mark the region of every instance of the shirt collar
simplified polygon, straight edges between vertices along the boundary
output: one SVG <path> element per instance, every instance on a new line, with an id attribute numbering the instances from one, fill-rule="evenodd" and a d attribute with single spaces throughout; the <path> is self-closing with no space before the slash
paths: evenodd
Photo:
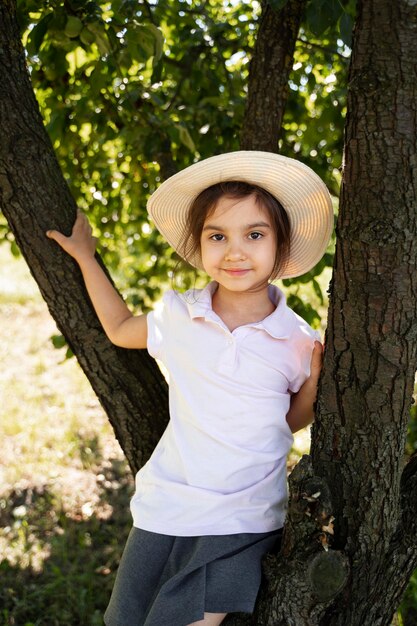
<path id="1" fill-rule="evenodd" d="M 272 313 L 263 320 L 255 325 L 263 328 L 273 337 L 279 339 L 289 339 L 296 323 L 296 319 L 293 311 L 287 306 L 285 294 L 276 285 L 270 284 L 268 287 L 269 296 L 271 300 L 276 307 Z"/>
<path id="2" fill-rule="evenodd" d="M 271 300 L 276 307 L 272 313 L 261 321 L 247 324 L 249 326 L 263 329 L 272 337 L 278 339 L 288 339 L 291 335 L 296 321 L 293 311 L 287 306 L 285 295 L 276 285 L 270 284 L 268 287 L 268 293 Z M 212 320 L 214 315 L 212 308 L 212 297 L 218 286 L 217 281 L 211 281 L 203 290 L 191 290 L 185 294 L 185 300 L 191 319 L 202 317 L 208 320 Z"/>

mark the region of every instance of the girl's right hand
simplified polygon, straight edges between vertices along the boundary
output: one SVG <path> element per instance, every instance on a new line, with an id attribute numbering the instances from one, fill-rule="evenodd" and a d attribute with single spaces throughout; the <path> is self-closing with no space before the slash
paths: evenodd
<path id="1" fill-rule="evenodd" d="M 67 237 L 58 231 L 54 230 L 47 230 L 46 236 L 55 241 L 70 255 L 77 261 L 87 258 L 94 257 L 96 246 L 97 238 L 92 236 L 92 229 L 85 215 L 79 210 L 77 210 L 77 216 L 73 228 L 71 236 Z"/>

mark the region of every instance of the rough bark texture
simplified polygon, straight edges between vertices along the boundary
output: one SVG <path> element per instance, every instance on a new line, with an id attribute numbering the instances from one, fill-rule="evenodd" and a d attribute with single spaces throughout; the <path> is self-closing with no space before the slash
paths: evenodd
<path id="1" fill-rule="evenodd" d="M 331 293 L 324 368 L 321 378 L 310 461 L 306 457 L 293 473 L 291 481 L 291 498 L 282 551 L 278 559 L 269 559 L 266 569 L 269 581 L 258 604 L 257 624 L 280 626 L 388 626 L 417 561 L 416 530 L 416 459 L 411 460 L 403 473 L 403 454 L 417 359 L 417 100 L 415 87 L 417 64 L 417 3 L 387 0 L 362 0 L 359 4 L 350 72 L 344 174 L 337 233 L 338 239 Z"/>
<path id="2" fill-rule="evenodd" d="M 363 0 L 359 5 L 349 82 L 344 171 L 340 213 L 337 230 L 338 239 L 329 313 L 327 353 L 318 409 L 320 417 L 314 432 L 313 466 L 317 474 L 328 477 L 334 499 L 336 523 L 336 545 L 343 548 L 351 564 L 351 575 L 343 594 L 355 600 L 336 607 L 329 624 L 387 625 L 412 570 L 417 564 L 417 543 L 410 535 L 417 527 L 409 508 L 415 512 L 414 461 L 404 476 L 402 496 L 400 486 L 406 432 L 417 360 L 417 96 L 416 91 L 417 55 L 417 7 L 415 1 Z M 410 498 L 406 509 L 402 505 Z"/>
<path id="3" fill-rule="evenodd" d="M 307 0 L 289 0 L 279 12 L 275 10 L 264 0 L 262 10 L 254 53 L 250 66 L 247 103 L 241 137 L 241 149 L 277 152 L 283 116 L 287 99 L 289 75 L 292 69 L 294 51 L 303 9 Z"/>
<path id="4" fill-rule="evenodd" d="M 27 72 L 12 0 L 6 0 L 0 4 L 0 116 L 1 132 L 0 155 L 0 206 L 46 302 L 51 313 L 75 354 L 108 415 L 133 472 L 138 470 L 152 451 L 164 428 L 168 418 L 166 385 L 154 360 L 144 351 L 130 351 L 117 348 L 108 341 L 95 314 L 84 286 L 83 279 L 76 263 L 45 237 L 45 230 L 55 228 L 69 234 L 75 218 L 76 207 L 61 172 L 42 121 Z"/>

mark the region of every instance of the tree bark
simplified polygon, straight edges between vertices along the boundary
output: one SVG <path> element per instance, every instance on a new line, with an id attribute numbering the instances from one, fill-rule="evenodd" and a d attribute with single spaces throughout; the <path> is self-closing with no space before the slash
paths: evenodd
<path id="1" fill-rule="evenodd" d="M 268 581 L 258 606 L 257 624 L 280 626 L 388 626 L 417 561 L 416 516 L 417 461 L 412 459 L 402 474 L 405 441 L 417 359 L 417 113 L 415 82 L 417 66 L 416 3 L 397 0 L 363 0 L 359 2 L 349 79 L 344 172 L 337 232 L 338 238 L 332 283 L 324 365 L 319 388 L 316 423 L 313 429 L 311 457 L 303 460 L 292 474 L 290 506 L 281 555 L 267 563 Z"/>
<path id="2" fill-rule="evenodd" d="M 273 152 L 277 152 L 282 123 L 288 92 L 288 82 L 290 73 L 292 69 L 294 51 L 302 15 L 306 0 L 289 0 L 282 9 L 278 11 L 274 10 L 268 2 L 264 0 L 253 57 L 250 63 L 247 101 L 240 143 L 243 150 L 261 150 Z"/>
<path id="3" fill-rule="evenodd" d="M 0 147 L 0 206 L 56 323 L 76 356 L 107 414 L 122 448 L 134 473 L 141 467 L 151 453 L 162 433 L 168 420 L 167 386 L 155 362 L 145 350 L 134 351 L 117 348 L 107 339 L 93 309 L 77 264 L 44 235 L 47 229 L 58 229 L 67 234 L 71 232 L 76 210 L 75 204 L 62 174 L 43 124 L 26 69 L 24 53 L 15 16 L 15 1 L 5 0 L 0 5 L 1 46 L 0 51 L 0 121 L 2 133 Z"/>
<path id="4" fill-rule="evenodd" d="M 402 495 L 400 487 L 404 450 L 417 358 L 417 100 L 415 85 L 417 67 L 416 2 L 363 0 L 359 4 L 354 47 L 349 77 L 348 110 L 345 145 L 345 162 L 338 227 L 338 241 L 328 326 L 329 343 L 319 407 L 321 418 L 317 425 L 312 453 L 314 470 L 321 476 L 329 476 L 334 494 L 337 545 L 342 546 L 351 564 L 351 574 L 345 593 L 358 599 L 335 612 L 332 623 L 352 623 L 375 624 L 388 624 L 410 574 L 417 563 L 417 546 L 404 525 L 403 515 L 410 517 L 403 505 L 409 498 L 415 500 L 412 489 L 413 464 L 408 467 Z M 369 598 L 376 600 L 369 608 Z M 414 530 L 416 522 L 409 519 Z"/>

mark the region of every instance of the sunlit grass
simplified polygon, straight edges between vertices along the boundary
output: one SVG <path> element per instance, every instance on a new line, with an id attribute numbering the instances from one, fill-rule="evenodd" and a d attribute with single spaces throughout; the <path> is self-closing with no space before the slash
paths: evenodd
<path id="1" fill-rule="evenodd" d="M 8 244 L 0 245 L 0 304 L 24 304 L 28 302 L 41 302 L 41 296 L 35 282 L 31 277 L 26 265 L 21 258 L 17 259 L 12 256 L 10 252 L 10 248 Z"/>
<path id="2" fill-rule="evenodd" d="M 103 612 L 108 601 L 118 560 L 130 525 L 129 498 L 132 491 L 132 479 L 108 421 L 75 359 L 65 360 L 63 352 L 53 348 L 50 337 L 58 331 L 23 260 L 13 258 L 6 246 L 0 246 L 0 323 L 3 330 L 0 345 L 0 580 L 0 624 L 4 626 L 38 624 L 68 626 L 101 624 Z"/>

